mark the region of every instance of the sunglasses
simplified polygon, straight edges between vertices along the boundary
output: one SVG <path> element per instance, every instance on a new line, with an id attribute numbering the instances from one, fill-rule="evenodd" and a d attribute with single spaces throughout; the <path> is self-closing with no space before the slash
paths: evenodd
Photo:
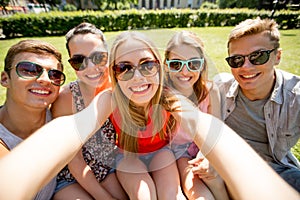
<path id="1" fill-rule="evenodd" d="M 276 49 L 275 48 L 271 50 L 261 50 L 253 52 L 248 55 L 236 55 L 228 57 L 226 59 L 227 62 L 231 68 L 238 68 L 243 66 L 245 62 L 245 57 L 247 57 L 251 64 L 256 65 L 261 65 L 266 63 L 267 62 L 268 62 L 271 52 L 272 52 Z"/>
<path id="2" fill-rule="evenodd" d="M 115 73 L 115 75 L 118 80 L 125 81 L 130 80 L 134 75 L 136 69 L 138 69 L 141 74 L 145 77 L 150 77 L 156 75 L 159 69 L 160 64 L 159 61 L 155 60 L 151 61 L 147 60 L 139 63 L 138 66 L 133 65 L 131 62 L 121 62 L 113 66 L 113 69 Z"/>
<path id="3" fill-rule="evenodd" d="M 196 59 L 184 60 L 166 60 L 166 62 L 170 71 L 173 72 L 180 72 L 185 64 L 188 70 L 189 71 L 194 72 L 198 72 L 202 70 L 203 68 L 204 58 L 194 58 Z"/>
<path id="4" fill-rule="evenodd" d="M 16 66 L 16 72 L 19 77 L 26 79 L 36 79 L 40 77 L 43 73 L 45 69 L 41 66 L 35 63 L 30 62 L 26 61 L 21 61 L 23 62 L 19 62 Z M 48 76 L 52 84 L 56 86 L 60 86 L 64 84 L 65 80 L 65 74 L 61 71 L 54 69 L 49 69 L 51 70 L 47 70 Z"/>
<path id="5" fill-rule="evenodd" d="M 98 52 L 94 52 L 88 57 L 87 57 L 83 55 L 75 55 L 71 58 L 68 61 L 73 68 L 73 69 L 77 71 L 81 71 L 87 68 L 88 66 L 88 60 L 92 60 L 90 61 L 95 65 L 105 66 L 107 62 L 108 58 L 108 53 L 106 52 L 102 52 L 96 51 Z"/>

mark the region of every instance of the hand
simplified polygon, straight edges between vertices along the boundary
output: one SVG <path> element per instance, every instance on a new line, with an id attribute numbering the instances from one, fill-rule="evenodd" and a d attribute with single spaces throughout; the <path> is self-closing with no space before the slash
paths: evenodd
<path id="1" fill-rule="evenodd" d="M 200 153 L 202 152 L 198 152 L 197 156 L 196 158 L 189 161 L 188 162 L 191 166 L 192 167 L 191 169 L 195 176 L 197 176 L 201 179 L 215 179 L 218 175 L 218 174 L 210 164 L 208 160 Z"/>

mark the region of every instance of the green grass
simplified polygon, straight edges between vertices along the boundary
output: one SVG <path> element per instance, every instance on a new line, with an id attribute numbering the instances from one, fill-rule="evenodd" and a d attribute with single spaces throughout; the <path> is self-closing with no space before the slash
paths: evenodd
<path id="1" fill-rule="evenodd" d="M 185 29 L 186 30 L 190 30 L 198 34 L 204 42 L 207 54 L 210 60 L 209 72 L 210 78 L 219 72 L 229 72 L 230 69 L 224 59 L 227 55 L 227 51 L 226 44 L 228 35 L 232 27 L 209 27 L 205 28 L 195 28 Z M 300 28 L 295 30 L 281 30 L 281 47 L 283 50 L 282 59 L 278 68 L 300 75 Z M 67 76 L 67 83 L 76 79 L 75 74 L 67 62 L 68 56 L 67 51 L 65 48 L 65 38 L 62 36 L 58 37 L 53 37 L 31 38 L 34 39 L 38 39 L 46 41 L 54 45 L 63 55 L 63 63 L 65 67 L 65 72 Z M 162 56 L 167 42 L 175 32 L 184 29 L 156 29 L 154 30 L 141 30 L 153 40 L 159 49 Z M 6 53 L 10 46 L 25 38 L 16 38 L 18 39 L 2 40 L 0 42 L 0 60 L 4 61 Z M 115 37 L 120 32 L 106 32 L 105 35 L 110 47 Z M 0 87 L 0 105 L 3 104 L 5 97 L 5 88 Z M 299 141 L 293 150 L 298 159 L 300 159 L 300 143 Z M 1 71 L 3 70 L 4 62 L 0 64 Z"/>

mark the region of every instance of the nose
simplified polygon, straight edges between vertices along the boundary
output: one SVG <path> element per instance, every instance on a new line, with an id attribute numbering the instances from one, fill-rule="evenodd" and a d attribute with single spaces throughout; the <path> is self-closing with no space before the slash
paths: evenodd
<path id="1" fill-rule="evenodd" d="M 250 62 L 248 57 L 246 56 L 244 60 L 244 62 L 242 66 L 242 68 L 246 68 L 253 67 L 253 64 Z"/>
<path id="2" fill-rule="evenodd" d="M 189 71 L 187 65 L 188 64 L 184 64 L 181 71 L 182 74 L 186 74 L 190 72 Z"/>
<path id="3" fill-rule="evenodd" d="M 134 71 L 134 72 L 133 78 L 140 79 L 138 78 L 143 78 L 144 77 L 138 69 L 136 68 Z"/>
<path id="4" fill-rule="evenodd" d="M 84 63 L 86 67 L 86 68 L 91 67 L 95 67 L 96 66 L 92 61 L 90 58 L 85 58 Z"/>
<path id="5" fill-rule="evenodd" d="M 37 79 L 38 82 L 42 84 L 44 83 L 47 84 L 51 83 L 51 79 L 50 81 L 48 74 L 48 71 L 44 69 L 42 73 Z"/>

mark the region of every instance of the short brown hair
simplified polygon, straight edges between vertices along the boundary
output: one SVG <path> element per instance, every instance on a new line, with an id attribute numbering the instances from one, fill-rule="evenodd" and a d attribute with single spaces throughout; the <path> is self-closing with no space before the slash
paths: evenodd
<path id="1" fill-rule="evenodd" d="M 246 36 L 257 34 L 263 32 L 269 37 L 271 42 L 274 44 L 274 48 L 279 48 L 280 46 L 279 42 L 280 38 L 280 34 L 278 28 L 278 24 L 272 19 L 260 19 L 260 17 L 255 18 L 257 19 L 248 19 L 239 23 L 231 32 L 228 39 L 227 48 L 229 47 L 230 42 Z"/>
<path id="2" fill-rule="evenodd" d="M 36 54 L 45 55 L 51 55 L 55 57 L 61 65 L 61 69 L 63 72 L 62 56 L 60 52 L 52 45 L 46 42 L 38 40 L 23 40 L 10 47 L 5 58 L 5 60 L 4 71 L 5 71 L 9 74 L 10 71 L 13 66 L 12 65 L 13 61 L 17 54 L 25 52 L 28 52 Z"/>

